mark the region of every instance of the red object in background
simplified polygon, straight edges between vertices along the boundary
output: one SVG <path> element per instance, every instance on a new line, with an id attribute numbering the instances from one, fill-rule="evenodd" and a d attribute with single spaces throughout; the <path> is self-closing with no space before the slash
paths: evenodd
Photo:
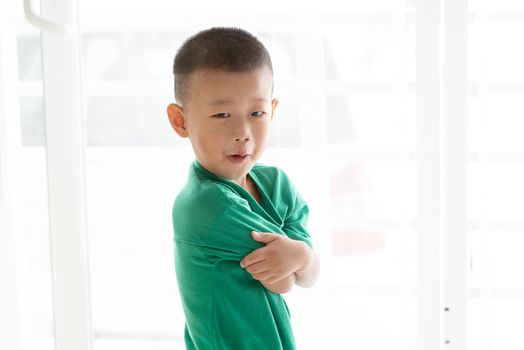
<path id="1" fill-rule="evenodd" d="M 371 192 L 372 186 L 370 177 L 367 173 L 364 162 L 350 162 L 333 175 L 330 180 L 330 196 L 333 203 L 341 203 L 346 205 L 336 207 L 335 211 L 353 211 L 353 213 L 349 212 L 337 213 L 347 217 L 361 213 L 367 215 L 374 214 L 368 212 L 373 209 L 370 201 L 372 197 L 366 195 Z M 384 249 L 385 245 L 385 236 L 383 231 L 375 230 L 365 230 L 340 227 L 332 230 L 332 255 L 351 255 L 367 253 L 379 250 Z"/>
<path id="2" fill-rule="evenodd" d="M 369 177 L 366 173 L 366 169 L 363 162 L 353 162 L 348 164 L 331 176 L 330 183 L 330 194 L 333 198 L 338 195 L 350 193 L 361 193 L 370 191 L 371 185 Z"/>

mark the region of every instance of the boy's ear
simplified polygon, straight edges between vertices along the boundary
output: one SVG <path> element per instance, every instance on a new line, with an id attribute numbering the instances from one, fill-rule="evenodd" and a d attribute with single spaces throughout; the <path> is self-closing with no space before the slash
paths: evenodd
<path id="1" fill-rule="evenodd" d="M 177 134 L 182 137 L 188 137 L 188 133 L 186 127 L 186 122 L 182 106 L 175 103 L 172 103 L 167 106 L 167 112 L 170 124 Z"/>
<path id="2" fill-rule="evenodd" d="M 272 105 L 272 110 L 271 119 L 273 119 L 274 114 L 275 110 L 278 105 L 279 101 L 277 98 L 274 98 L 271 103 Z"/>

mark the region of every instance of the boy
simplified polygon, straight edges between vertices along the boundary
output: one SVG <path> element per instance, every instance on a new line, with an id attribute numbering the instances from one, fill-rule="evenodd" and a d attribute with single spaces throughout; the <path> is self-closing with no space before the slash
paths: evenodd
<path id="1" fill-rule="evenodd" d="M 190 169 L 188 180 L 174 202 L 173 217 L 176 274 L 186 320 L 185 341 L 187 349 L 273 350 L 282 349 L 296 349 L 287 306 L 281 294 L 288 292 L 294 284 L 306 287 L 312 286 L 317 279 L 319 268 L 318 257 L 311 248 L 310 237 L 306 229 L 307 206 L 285 174 L 277 168 L 255 164 L 267 146 L 269 128 L 278 100 L 272 98 L 273 81 L 271 60 L 267 51 L 257 38 L 239 28 L 210 28 L 189 38 L 177 52 L 174 62 L 175 90 L 176 102 L 167 107 L 169 121 L 178 135 L 189 138 L 196 158 Z"/>

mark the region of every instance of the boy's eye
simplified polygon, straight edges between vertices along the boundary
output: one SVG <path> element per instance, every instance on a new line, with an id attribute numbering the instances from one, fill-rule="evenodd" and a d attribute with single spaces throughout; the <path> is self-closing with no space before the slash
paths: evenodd
<path id="1" fill-rule="evenodd" d="M 266 114 L 264 111 L 256 111 L 258 112 L 253 112 L 251 115 L 251 116 L 256 117 L 261 117 Z"/>
<path id="2" fill-rule="evenodd" d="M 219 114 L 215 114 L 210 117 L 214 118 L 218 118 L 219 119 L 226 118 L 230 117 L 230 114 L 228 113 L 217 113 Z"/>

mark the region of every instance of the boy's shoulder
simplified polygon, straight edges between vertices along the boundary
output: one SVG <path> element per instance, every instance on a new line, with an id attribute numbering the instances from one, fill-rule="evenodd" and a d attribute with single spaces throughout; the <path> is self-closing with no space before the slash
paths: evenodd
<path id="1" fill-rule="evenodd" d="M 175 240 L 195 243 L 200 244 L 206 240 L 209 229 L 217 219 L 229 208 L 236 205 L 247 205 L 246 201 L 242 198 L 238 196 L 225 184 L 210 178 L 202 177 L 194 167 L 191 167 L 187 181 L 176 197 L 172 209 L 172 215 Z"/>
<path id="2" fill-rule="evenodd" d="M 205 174 L 197 166 L 193 165 L 190 169 L 189 175 L 186 183 L 175 199 L 175 205 L 179 202 L 185 206 L 194 203 L 195 207 L 190 209 L 202 208 L 218 208 L 225 207 L 239 200 L 238 196 L 234 196 L 234 191 L 225 183 L 214 178 L 212 174 Z"/>
<path id="3" fill-rule="evenodd" d="M 274 192 L 272 193 L 278 194 L 279 197 L 289 195 L 294 196 L 296 191 L 295 187 L 289 176 L 287 175 L 285 171 L 278 167 L 274 166 L 270 166 L 261 164 L 256 164 L 253 168 L 250 174 L 254 175 L 262 186 L 269 192 Z"/>
<path id="4" fill-rule="evenodd" d="M 272 166 L 258 163 L 251 169 L 251 174 L 254 174 L 258 179 L 266 181 L 272 183 L 276 183 L 284 181 L 285 182 L 290 182 L 288 175 L 280 168 L 276 166 Z"/>

